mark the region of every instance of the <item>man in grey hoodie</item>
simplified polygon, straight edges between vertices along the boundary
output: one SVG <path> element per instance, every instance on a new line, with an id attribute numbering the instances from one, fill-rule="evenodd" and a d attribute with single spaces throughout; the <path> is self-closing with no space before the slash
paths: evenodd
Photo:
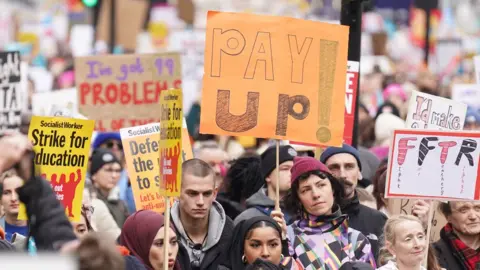
<path id="1" fill-rule="evenodd" d="M 277 173 L 279 176 L 279 183 L 280 199 L 287 193 L 291 186 L 291 174 L 290 170 L 293 165 L 293 159 L 297 154 L 296 150 L 289 145 L 285 145 L 279 147 L 279 169 L 276 168 L 276 147 L 274 146 L 267 149 L 261 156 L 261 168 L 265 181 L 265 186 L 246 200 L 246 205 L 247 209 L 234 219 L 234 225 L 238 224 L 240 221 L 249 219 L 257 216 L 266 215 L 270 216 L 270 213 L 275 209 L 275 203 L 277 180 Z M 292 217 L 285 212 L 283 212 L 287 224 L 293 222 Z"/>
<path id="2" fill-rule="evenodd" d="M 192 159 L 182 163 L 182 178 L 181 193 L 178 202 L 174 203 L 171 210 L 171 219 L 175 227 L 182 245 L 187 249 L 192 269 L 217 269 L 220 264 L 223 264 L 227 257 L 228 247 L 232 238 L 233 224 L 232 220 L 226 215 L 221 205 L 215 201 L 217 193 L 215 186 L 215 173 L 211 167 L 204 161 L 197 159 Z"/>

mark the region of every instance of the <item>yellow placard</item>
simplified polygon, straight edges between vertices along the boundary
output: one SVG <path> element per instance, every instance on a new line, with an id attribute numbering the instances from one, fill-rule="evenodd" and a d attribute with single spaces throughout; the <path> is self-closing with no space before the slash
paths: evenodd
<path id="1" fill-rule="evenodd" d="M 56 117 L 45 117 L 33 116 L 31 120 L 28 136 L 33 143 L 35 170 L 36 174 L 50 181 L 52 188 L 56 194 L 58 200 L 63 203 L 67 217 L 72 221 L 79 221 L 81 216 L 81 209 L 83 193 L 89 157 L 89 153 L 92 133 L 94 129 L 95 123 L 93 120 L 86 120 Z M 26 220 L 25 209 L 23 205 L 19 215 L 19 219 Z"/>
<path id="2" fill-rule="evenodd" d="M 133 192 L 136 208 L 138 210 L 152 210 L 163 214 L 165 207 L 164 198 L 160 193 L 160 180 L 159 153 L 160 123 L 153 123 L 145 125 L 121 129 L 120 132 L 124 149 L 126 164 Z M 189 140 L 188 131 L 186 125 L 182 130 L 182 162 L 189 159 L 193 158 L 191 145 Z"/>
<path id="3" fill-rule="evenodd" d="M 182 144 L 183 114 L 182 103 L 183 105 L 182 90 L 175 89 L 175 90 L 162 91 L 160 98 L 161 113 L 160 132 L 160 173 L 161 177 L 160 186 L 160 192 L 162 196 L 176 197 L 180 196 L 181 180 L 182 154 L 181 156 Z"/>

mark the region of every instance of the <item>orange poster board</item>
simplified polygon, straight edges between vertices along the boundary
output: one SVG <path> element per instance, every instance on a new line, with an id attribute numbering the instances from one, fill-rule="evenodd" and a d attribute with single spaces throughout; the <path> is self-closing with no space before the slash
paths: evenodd
<path id="1" fill-rule="evenodd" d="M 206 133 L 237 136 L 251 136 L 265 138 L 287 139 L 305 143 L 339 146 L 342 142 L 344 126 L 345 88 L 347 67 L 348 27 L 299 19 L 248 14 L 217 12 L 210 11 L 208 15 L 205 52 L 205 58 L 200 133 Z"/>

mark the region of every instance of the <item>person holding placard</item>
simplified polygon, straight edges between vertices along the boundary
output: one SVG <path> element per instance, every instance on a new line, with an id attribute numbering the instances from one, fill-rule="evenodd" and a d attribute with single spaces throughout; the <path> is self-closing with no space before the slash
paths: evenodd
<path id="1" fill-rule="evenodd" d="M 291 186 L 291 173 L 290 171 L 293 165 L 293 160 L 297 153 L 293 147 L 289 145 L 279 146 L 279 168 L 276 168 L 276 147 L 273 146 L 267 149 L 261 156 L 261 165 L 262 175 L 265 180 L 265 186 L 246 200 L 247 209 L 234 220 L 235 225 L 239 223 L 240 221 L 263 215 L 269 216 L 275 207 L 275 201 L 277 181 L 277 174 L 279 174 L 279 184 L 280 198 L 283 198 L 289 190 Z M 294 221 L 291 216 L 284 211 L 284 213 L 287 224 L 290 224 Z"/>
<path id="2" fill-rule="evenodd" d="M 477 270 L 480 266 L 480 202 L 476 201 L 466 202 L 459 201 L 455 202 L 441 202 L 439 206 L 440 210 L 446 218 L 448 222 L 441 231 L 439 240 L 433 244 L 436 251 L 439 262 L 441 266 L 449 270 Z"/>
<path id="3" fill-rule="evenodd" d="M 217 192 L 215 185 L 215 173 L 209 164 L 199 159 L 186 160 L 182 165 L 182 174 L 180 196 L 178 201 L 174 203 L 171 209 L 171 220 L 179 236 L 180 243 L 187 249 L 192 269 L 217 269 L 218 266 L 225 261 L 232 236 L 233 224 L 232 220 L 226 215 L 222 207 L 215 199 Z"/>
<path id="4" fill-rule="evenodd" d="M 343 203 L 345 191 L 343 184 L 332 175 L 326 165 L 312 157 L 295 157 L 292 169 L 292 186 L 291 190 L 284 199 L 286 206 L 292 213 L 296 213 L 299 219 L 287 227 L 287 237 L 289 241 L 290 255 L 295 258 L 300 269 L 338 269 L 344 263 L 351 261 L 360 261 L 368 263 L 373 267 L 377 266 L 374 258 L 369 240 L 360 232 L 348 226 L 348 216 L 341 213 L 340 207 Z"/>
<path id="5" fill-rule="evenodd" d="M 362 178 L 360 157 L 358 151 L 350 145 L 345 144 L 341 147 L 330 147 L 325 150 L 320 157 L 320 161 L 324 163 L 332 173 L 345 187 L 346 202 L 342 206 L 341 213 L 348 215 L 350 227 L 359 231 L 368 238 L 372 246 L 372 250 L 376 259 L 378 255 L 379 245 L 378 240 L 381 236 L 383 232 L 383 228 L 387 218 L 383 213 L 364 205 L 360 204 L 356 190 L 358 184 Z"/>

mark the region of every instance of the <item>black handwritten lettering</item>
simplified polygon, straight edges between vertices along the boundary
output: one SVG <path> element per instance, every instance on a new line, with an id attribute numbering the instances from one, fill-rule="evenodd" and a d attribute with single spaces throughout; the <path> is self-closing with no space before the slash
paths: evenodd
<path id="1" fill-rule="evenodd" d="M 435 146 L 430 146 L 427 144 L 431 141 L 438 141 L 438 137 L 426 137 L 422 139 L 420 145 L 419 150 L 418 165 L 421 166 L 422 166 L 423 163 L 425 158 L 429 151 L 435 149 Z"/>
<path id="2" fill-rule="evenodd" d="M 474 166 L 474 161 L 472 156 L 471 153 L 475 151 L 477 146 L 477 142 L 475 140 L 471 139 L 465 139 L 467 140 L 463 140 L 459 153 L 456 160 L 455 165 L 459 166 L 462 156 L 464 156 L 466 157 L 468 161 L 470 166 Z"/>

